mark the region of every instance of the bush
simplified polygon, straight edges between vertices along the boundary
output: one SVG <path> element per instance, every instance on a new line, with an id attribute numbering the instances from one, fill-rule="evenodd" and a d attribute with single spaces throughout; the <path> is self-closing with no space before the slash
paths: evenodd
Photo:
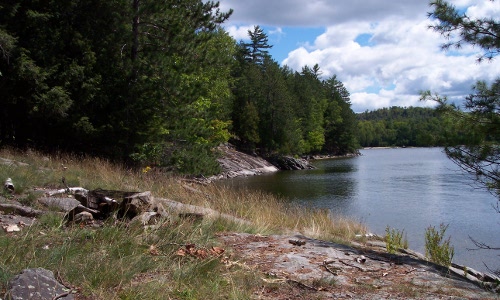
<path id="1" fill-rule="evenodd" d="M 404 240 L 403 239 L 404 230 L 400 231 L 396 229 L 391 229 L 388 225 L 386 228 L 386 232 L 385 239 L 387 252 L 392 254 L 396 253 L 400 248 L 407 249 L 408 247 L 408 241 L 406 237 L 406 234 Z"/>
<path id="2" fill-rule="evenodd" d="M 448 267 L 450 266 L 454 255 L 454 247 L 450 245 L 450 236 L 445 241 L 444 236 L 446 231 L 449 225 L 440 224 L 439 232 L 434 226 L 427 227 L 425 234 L 425 239 L 426 257 L 431 261 L 438 264 Z"/>

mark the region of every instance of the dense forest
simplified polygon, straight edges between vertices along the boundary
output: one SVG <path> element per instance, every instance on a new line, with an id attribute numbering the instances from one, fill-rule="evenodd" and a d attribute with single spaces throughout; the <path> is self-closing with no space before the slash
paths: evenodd
<path id="1" fill-rule="evenodd" d="M 437 110 L 432 108 L 414 107 L 389 107 L 357 114 L 358 125 L 357 138 L 362 147 L 378 147 L 397 146 L 401 147 L 412 146 L 420 147 L 439 146 L 444 146 L 457 143 L 463 143 L 464 136 L 460 133 L 463 131 L 456 127 L 454 122 L 446 118 Z"/>
<path id="2" fill-rule="evenodd" d="M 229 140 L 249 152 L 299 155 L 324 152 L 342 154 L 354 151 L 358 146 L 355 135 L 356 117 L 351 108 L 349 93 L 336 76 L 324 79 L 318 66 L 304 66 L 299 72 L 278 64 L 268 53 L 269 46 L 267 36 L 259 26 L 249 31 L 250 42 L 234 41 L 222 27 L 233 11 L 221 12 L 218 2 L 191 0 L 169 0 L 160 2 L 143 0 L 124 1 L 72 0 L 5 0 L 0 7 L 0 146 L 28 147 L 49 151 L 65 151 L 102 156 L 121 161 L 167 167 L 180 173 L 207 174 L 218 172 L 215 147 Z"/>

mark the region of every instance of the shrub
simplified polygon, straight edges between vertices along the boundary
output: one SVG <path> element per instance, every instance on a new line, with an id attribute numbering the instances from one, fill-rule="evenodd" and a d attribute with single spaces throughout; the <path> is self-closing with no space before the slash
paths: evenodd
<path id="1" fill-rule="evenodd" d="M 387 252 L 392 254 L 396 253 L 400 248 L 407 249 L 408 247 L 408 241 L 405 234 L 404 241 L 403 238 L 404 230 L 400 231 L 396 229 L 391 229 L 388 225 L 386 228 L 386 232 L 385 239 Z"/>
<path id="2" fill-rule="evenodd" d="M 449 225 L 440 224 L 440 227 L 438 231 L 434 226 L 427 227 L 425 234 L 425 239 L 426 257 L 431 261 L 438 264 L 445 266 L 450 266 L 454 255 L 454 247 L 450 245 L 450 236 L 445 241 L 444 236 L 446 231 Z"/>

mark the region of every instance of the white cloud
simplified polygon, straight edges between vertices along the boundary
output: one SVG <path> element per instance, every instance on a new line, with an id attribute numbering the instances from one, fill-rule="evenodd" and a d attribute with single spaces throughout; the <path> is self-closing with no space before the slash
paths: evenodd
<path id="1" fill-rule="evenodd" d="M 220 0 L 221 10 L 226 11 L 232 8 L 235 12 L 229 21 L 238 24 L 255 24 L 275 26 L 327 26 L 348 21 L 364 21 L 377 20 L 381 18 L 385 15 L 399 15 L 406 18 L 415 18 L 414 12 L 424 10 L 428 5 L 426 1 L 404 0 L 395 1 L 365 0 L 338 0 L 334 1 L 322 0 L 311 0 L 307 1 L 299 0 L 254 0 L 250 1 L 232 0 Z"/>
<path id="2" fill-rule="evenodd" d="M 444 53 L 439 47 L 446 40 L 427 26 L 433 22 L 427 18 L 427 12 L 431 10 L 426 1 L 351 0 L 323 1 L 319 0 L 305 1 L 295 0 L 267 1 L 257 0 L 251 1 L 221 0 L 222 8 L 234 7 L 235 11 L 232 22 L 245 26 L 245 34 L 253 27 L 246 24 L 258 24 L 264 26 L 277 26 L 282 39 L 288 34 L 280 28 L 295 26 L 320 26 L 325 28 L 324 32 L 316 37 L 313 43 L 304 42 L 301 46 L 289 50 L 288 56 L 283 63 L 299 71 L 304 65 L 312 66 L 318 63 L 325 77 L 337 75 L 351 93 L 351 101 L 355 112 L 396 105 L 403 106 L 419 106 L 432 104 L 419 102 L 419 91 L 426 90 L 446 94 L 455 99 L 463 99 L 470 91 L 471 86 L 478 80 L 490 81 L 499 76 L 500 63 L 497 59 L 490 63 L 477 64 L 476 59 L 479 49 L 467 46 L 462 49 Z M 469 0 L 458 0 L 451 2 L 458 7 L 468 7 L 467 14 L 472 17 L 496 16 L 500 15 L 500 5 L 498 1 Z M 356 43 L 356 38 L 362 34 L 371 36 L 369 44 Z"/>
<path id="3" fill-rule="evenodd" d="M 254 27 L 254 25 L 239 26 L 232 25 L 232 26 L 225 27 L 225 29 L 229 34 L 231 36 L 237 41 L 242 40 L 247 40 L 249 37 L 248 32 L 249 30 L 253 31 Z"/>
<path id="4" fill-rule="evenodd" d="M 492 16 L 496 16 L 500 15 L 500 3 L 497 1 L 482 1 L 478 3 L 469 7 L 468 8 L 466 12 L 467 15 L 472 18 L 478 18 Z"/>

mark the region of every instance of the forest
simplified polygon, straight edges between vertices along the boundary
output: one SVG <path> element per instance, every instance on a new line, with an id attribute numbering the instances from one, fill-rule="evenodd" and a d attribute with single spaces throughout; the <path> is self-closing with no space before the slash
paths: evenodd
<path id="1" fill-rule="evenodd" d="M 0 145 L 100 156 L 128 163 L 165 167 L 176 172 L 192 174 L 210 174 L 218 171 L 216 146 L 229 141 L 248 152 L 261 154 L 276 153 L 295 155 L 324 152 L 342 154 L 354 151 L 358 146 L 355 135 L 356 117 L 351 108 L 349 93 L 335 75 L 323 80 L 319 66 L 304 66 L 299 72 L 278 64 L 268 53 L 269 46 L 267 36 L 258 25 L 249 31 L 250 42 L 234 41 L 222 27 L 233 11 L 221 12 L 218 2 L 191 0 L 178 1 L 112 0 L 108 1 L 86 0 L 2 1 L 0 9 Z"/>
<path id="2" fill-rule="evenodd" d="M 387 147 L 391 146 L 406 147 L 422 147 L 445 146 L 451 143 L 464 143 L 461 132 L 463 131 L 456 127 L 454 122 L 444 117 L 440 112 L 433 108 L 415 107 L 389 107 L 357 114 L 357 139 L 362 147 Z"/>

